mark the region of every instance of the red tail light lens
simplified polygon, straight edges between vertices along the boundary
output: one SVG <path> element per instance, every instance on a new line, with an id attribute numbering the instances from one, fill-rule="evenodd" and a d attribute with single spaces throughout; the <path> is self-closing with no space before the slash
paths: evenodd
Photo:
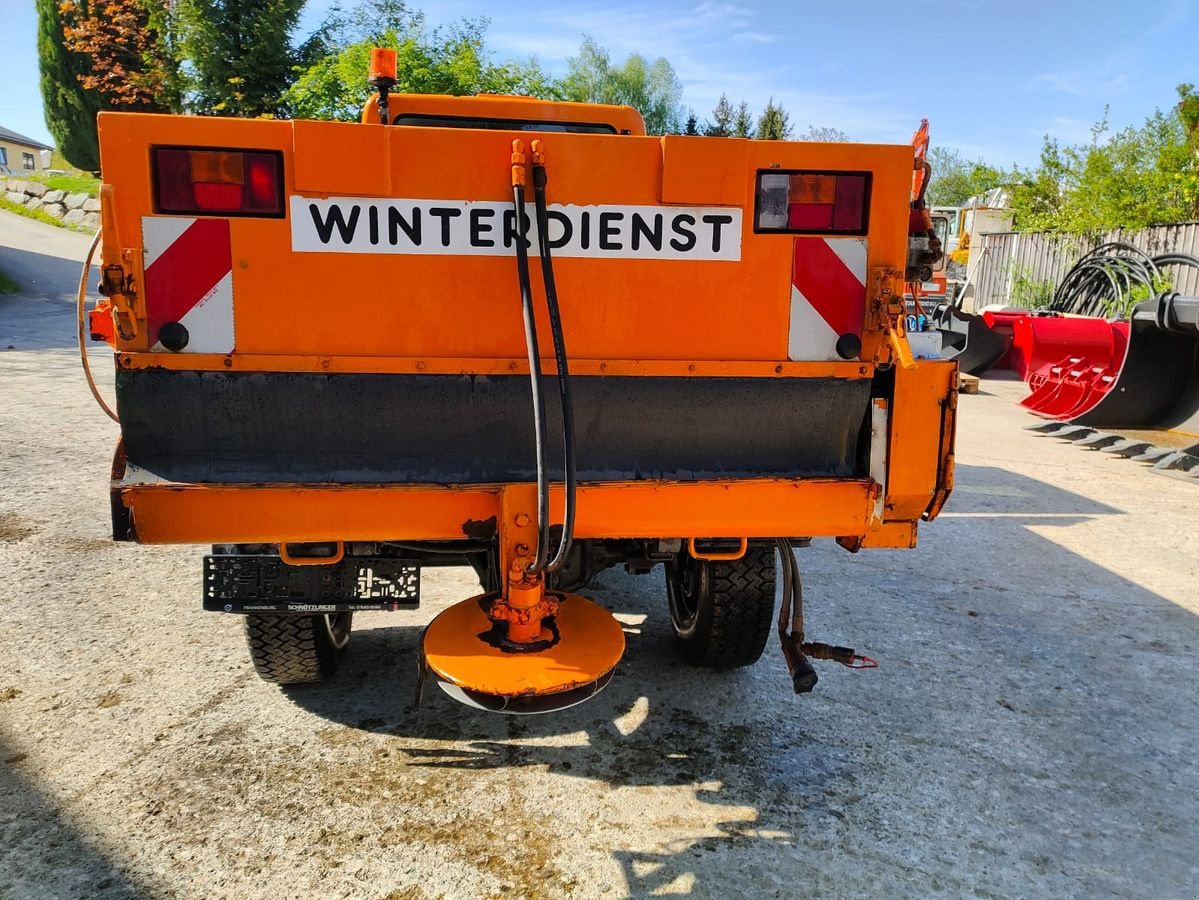
<path id="1" fill-rule="evenodd" d="M 254 150 L 214 150 L 179 148 L 156 148 L 153 152 L 153 175 L 156 211 L 164 213 L 275 217 L 283 217 L 282 153 Z"/>
<path id="2" fill-rule="evenodd" d="M 764 232 L 863 235 L 867 234 L 871 178 L 869 172 L 827 172 L 770 170 L 758 173 L 755 210 L 755 232 Z"/>

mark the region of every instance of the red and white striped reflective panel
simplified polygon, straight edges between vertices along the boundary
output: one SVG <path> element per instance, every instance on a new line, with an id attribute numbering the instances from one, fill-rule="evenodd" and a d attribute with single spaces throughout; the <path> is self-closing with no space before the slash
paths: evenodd
<path id="1" fill-rule="evenodd" d="M 178 322 L 187 329 L 188 341 L 181 353 L 230 353 L 234 348 L 232 269 L 229 220 L 225 219 L 170 217 L 142 217 L 145 276 L 145 300 L 149 334 L 156 352 L 164 349 L 158 338 L 160 327 L 170 322 Z"/>
<path id="2" fill-rule="evenodd" d="M 866 304 L 867 242 L 864 238 L 802 237 L 795 237 L 788 345 L 788 359 L 808 361 L 842 360 L 835 348 L 841 335 L 851 334 L 861 338 Z"/>

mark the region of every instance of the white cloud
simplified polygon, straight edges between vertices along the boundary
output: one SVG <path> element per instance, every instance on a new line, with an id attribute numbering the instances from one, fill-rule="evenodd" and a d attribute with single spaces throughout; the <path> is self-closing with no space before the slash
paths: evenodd
<path id="1" fill-rule="evenodd" d="M 1101 69 L 1079 70 L 1075 69 L 1044 73 L 1037 77 L 1038 83 L 1051 89 L 1073 96 L 1087 98 L 1106 98 L 1126 94 L 1129 90 L 1136 72 L 1122 71 L 1105 71 Z"/>
<path id="2" fill-rule="evenodd" d="M 760 32 L 746 31 L 732 34 L 732 40 L 739 43 L 752 43 L 767 44 L 776 42 L 778 39 L 777 35 L 773 35 Z"/>

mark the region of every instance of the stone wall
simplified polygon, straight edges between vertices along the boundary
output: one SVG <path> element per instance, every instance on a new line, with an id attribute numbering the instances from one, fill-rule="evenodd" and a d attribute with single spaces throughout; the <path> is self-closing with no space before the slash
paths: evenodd
<path id="1" fill-rule="evenodd" d="M 27 209 L 40 211 L 68 225 L 72 225 L 88 231 L 95 231 L 99 225 L 100 201 L 83 193 L 68 193 L 61 190 L 53 190 L 38 182 L 10 179 L 6 181 L 0 180 L 0 186 L 6 199 Z"/>

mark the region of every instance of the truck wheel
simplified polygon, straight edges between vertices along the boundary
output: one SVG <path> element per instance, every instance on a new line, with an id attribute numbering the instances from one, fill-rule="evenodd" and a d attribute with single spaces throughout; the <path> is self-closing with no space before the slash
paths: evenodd
<path id="1" fill-rule="evenodd" d="M 729 562 L 710 562 L 697 560 L 684 550 L 665 566 L 671 620 L 684 657 L 694 665 L 718 669 L 727 669 L 751 665 L 762 656 L 773 622 L 776 576 L 774 547 L 751 544 L 742 559 Z"/>
<path id="2" fill-rule="evenodd" d="M 334 672 L 349 641 L 353 613 L 342 613 L 310 615 L 279 614 L 273 615 L 253 614 L 245 616 L 244 630 L 252 661 L 259 677 L 265 681 L 280 684 L 306 683 L 323 681 Z"/>

